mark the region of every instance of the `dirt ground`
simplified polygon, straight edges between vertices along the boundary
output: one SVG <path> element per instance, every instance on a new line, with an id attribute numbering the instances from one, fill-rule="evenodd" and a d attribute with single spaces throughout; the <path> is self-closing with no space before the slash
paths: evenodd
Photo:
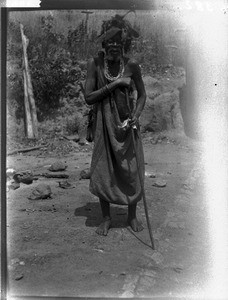
<path id="1" fill-rule="evenodd" d="M 62 179 L 40 177 L 29 185 L 21 183 L 20 188 L 15 190 L 9 190 L 7 194 L 7 224 L 9 287 L 9 295 L 27 296 L 116 297 L 145 297 L 164 296 L 168 297 L 198 295 L 203 292 L 210 272 L 210 263 L 208 237 L 208 219 L 203 187 L 203 175 L 201 166 L 202 152 L 200 145 L 186 138 L 180 138 L 175 141 L 165 140 L 155 143 L 149 135 L 143 138 L 146 172 L 145 181 L 145 189 L 153 235 L 155 242 L 155 250 L 151 249 L 144 209 L 142 200 L 138 206 L 138 216 L 144 226 L 144 231 L 134 234 L 126 224 L 127 211 L 125 206 L 112 205 L 113 224 L 107 237 L 97 235 L 95 231 L 101 220 L 101 215 L 98 199 L 89 192 L 89 179 L 80 179 L 80 171 L 89 168 L 92 150 L 91 144 L 82 146 L 64 156 L 43 154 L 39 150 L 7 157 L 7 167 L 22 170 L 30 169 L 35 173 L 46 172 L 48 167 L 58 159 L 67 163 L 68 182 L 72 185 L 67 189 L 60 188 L 59 183 Z M 50 185 L 52 192 L 52 198 L 41 200 L 28 200 L 32 188 L 41 183 Z M 158 179 L 166 182 L 164 187 L 155 186 Z"/>

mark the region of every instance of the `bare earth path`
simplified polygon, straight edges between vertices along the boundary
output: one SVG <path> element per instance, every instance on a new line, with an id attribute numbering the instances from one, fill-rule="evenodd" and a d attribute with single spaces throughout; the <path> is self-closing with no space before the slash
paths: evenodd
<path id="1" fill-rule="evenodd" d="M 49 179 L 41 177 L 31 185 L 22 184 L 18 190 L 9 190 L 7 202 L 8 214 L 8 247 L 9 291 L 10 295 L 50 296 L 111 297 L 127 297 L 176 296 L 197 294 L 203 291 L 210 270 L 207 209 L 203 193 L 203 179 L 200 166 L 201 160 L 201 153 L 197 146 L 190 143 L 170 144 L 172 143 L 152 144 L 149 139 L 144 139 L 145 164 L 146 172 L 155 175 L 155 179 L 147 176 L 145 182 L 146 195 L 155 242 L 156 250 L 151 250 L 143 205 L 141 201 L 138 208 L 138 216 L 144 226 L 144 231 L 134 234 L 126 224 L 127 218 L 127 209 L 123 206 L 112 206 L 113 225 L 107 237 L 98 236 L 94 231 L 99 224 L 101 219 L 98 199 L 88 192 L 89 180 L 83 179 L 79 180 L 81 171 L 89 167 L 91 156 L 91 150 L 75 152 L 61 158 L 68 164 L 69 181 L 72 185 L 72 189 L 62 189 L 59 184 L 60 179 Z M 41 157 L 32 152 L 30 154 L 8 157 L 8 165 L 19 170 L 31 169 L 35 172 L 46 172 L 47 166 L 55 161 L 56 157 Z M 32 187 L 42 182 L 49 184 L 52 190 L 52 198 L 44 200 L 28 200 Z M 166 187 L 157 187 L 153 185 L 158 179 L 166 182 Z"/>

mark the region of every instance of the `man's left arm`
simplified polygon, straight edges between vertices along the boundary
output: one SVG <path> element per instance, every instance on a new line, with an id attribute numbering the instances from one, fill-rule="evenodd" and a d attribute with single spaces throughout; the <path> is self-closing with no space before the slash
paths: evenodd
<path id="1" fill-rule="evenodd" d="M 142 79 L 141 70 L 139 64 L 135 60 L 131 62 L 132 78 L 134 81 L 137 92 L 138 95 L 136 104 L 136 108 L 133 115 L 130 123 L 132 125 L 136 123 L 137 123 L 138 119 L 140 116 L 145 105 L 146 99 L 146 93 L 144 84 Z"/>

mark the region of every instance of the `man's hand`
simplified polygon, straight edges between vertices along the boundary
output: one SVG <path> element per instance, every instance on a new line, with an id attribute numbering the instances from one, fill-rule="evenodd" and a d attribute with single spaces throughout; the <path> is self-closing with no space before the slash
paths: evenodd
<path id="1" fill-rule="evenodd" d="M 129 125 L 133 127 L 134 128 L 135 127 L 136 129 L 138 122 L 138 117 L 137 117 L 134 115 L 129 121 Z"/>

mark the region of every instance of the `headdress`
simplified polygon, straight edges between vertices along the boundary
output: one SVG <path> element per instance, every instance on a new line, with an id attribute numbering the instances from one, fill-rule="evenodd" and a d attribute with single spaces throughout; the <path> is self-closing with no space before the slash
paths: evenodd
<path id="1" fill-rule="evenodd" d="M 133 38 L 137 38 L 139 37 L 139 33 L 133 28 L 129 21 L 125 20 L 124 21 L 124 17 L 131 11 L 122 16 L 117 14 L 110 19 L 111 20 L 103 21 L 101 32 L 97 39 L 97 42 L 101 42 L 103 47 L 107 40 L 111 38 L 119 32 L 121 32 L 122 41 L 124 45 L 129 44 L 130 46 L 131 41 Z"/>

